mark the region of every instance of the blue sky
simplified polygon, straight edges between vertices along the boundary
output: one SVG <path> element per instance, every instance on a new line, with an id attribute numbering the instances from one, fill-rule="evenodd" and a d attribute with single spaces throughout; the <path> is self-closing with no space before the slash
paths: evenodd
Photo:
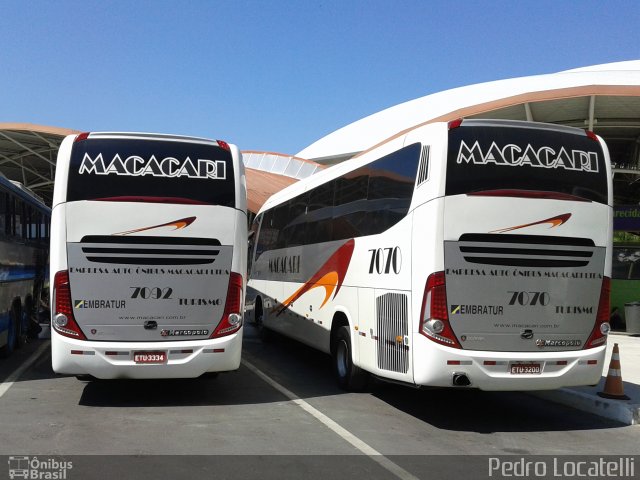
<path id="1" fill-rule="evenodd" d="M 246 150 L 263 150 L 294 154 L 331 131 L 395 104 L 454 87 L 507 78 L 554 72 L 594 64 L 640 59 L 640 2 L 634 1 L 391 1 L 266 1 L 140 1 L 47 1 L 0 0 L 0 122 L 25 122 L 84 130 L 147 131 L 193 135 L 228 140 Z"/>

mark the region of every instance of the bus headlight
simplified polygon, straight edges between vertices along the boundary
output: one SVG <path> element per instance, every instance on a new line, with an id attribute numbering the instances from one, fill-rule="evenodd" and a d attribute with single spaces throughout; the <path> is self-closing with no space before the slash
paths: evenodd
<path id="1" fill-rule="evenodd" d="M 441 334 L 444 329 L 444 324 L 441 320 L 437 319 L 431 319 L 424 324 L 424 328 L 430 332 L 436 334 Z"/>
<path id="2" fill-rule="evenodd" d="M 55 326 L 61 327 L 61 328 L 66 326 L 68 322 L 68 319 L 66 315 L 60 313 L 56 315 L 55 314 L 54 320 Z"/>
<path id="3" fill-rule="evenodd" d="M 605 336 L 609 334 L 611 330 L 611 327 L 609 322 L 603 322 L 600 326 L 600 332 Z"/>
<path id="4" fill-rule="evenodd" d="M 228 318 L 228 323 L 233 326 L 236 326 L 240 324 L 242 320 L 242 316 L 239 314 L 233 313 L 235 314 L 230 314 Z"/>

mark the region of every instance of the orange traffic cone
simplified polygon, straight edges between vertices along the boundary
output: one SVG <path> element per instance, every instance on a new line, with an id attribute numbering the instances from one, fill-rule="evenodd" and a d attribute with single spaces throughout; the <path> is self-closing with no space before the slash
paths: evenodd
<path id="1" fill-rule="evenodd" d="M 622 378 L 618 343 L 614 344 L 610 365 L 603 392 L 598 392 L 599 396 L 610 399 L 629 400 L 629 397 L 624 394 L 624 390 Z"/>

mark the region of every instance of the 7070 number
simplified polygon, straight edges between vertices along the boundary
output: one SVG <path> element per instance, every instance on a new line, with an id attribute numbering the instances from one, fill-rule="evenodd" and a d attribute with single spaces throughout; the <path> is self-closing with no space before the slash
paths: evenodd
<path id="1" fill-rule="evenodd" d="M 369 273 L 386 274 L 392 273 L 399 274 L 401 269 L 402 261 L 401 251 L 399 247 L 390 247 L 374 249 L 369 249 L 371 256 L 369 269 Z"/>

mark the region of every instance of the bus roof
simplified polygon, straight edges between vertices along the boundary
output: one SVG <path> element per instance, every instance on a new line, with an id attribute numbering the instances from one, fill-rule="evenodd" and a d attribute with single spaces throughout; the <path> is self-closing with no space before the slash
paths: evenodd
<path id="1" fill-rule="evenodd" d="M 23 201 L 48 214 L 51 212 L 50 208 L 46 206 L 43 199 L 36 195 L 36 194 L 19 182 L 10 180 L 2 174 L 0 172 L 0 189 L 11 193 L 22 199 Z"/>

